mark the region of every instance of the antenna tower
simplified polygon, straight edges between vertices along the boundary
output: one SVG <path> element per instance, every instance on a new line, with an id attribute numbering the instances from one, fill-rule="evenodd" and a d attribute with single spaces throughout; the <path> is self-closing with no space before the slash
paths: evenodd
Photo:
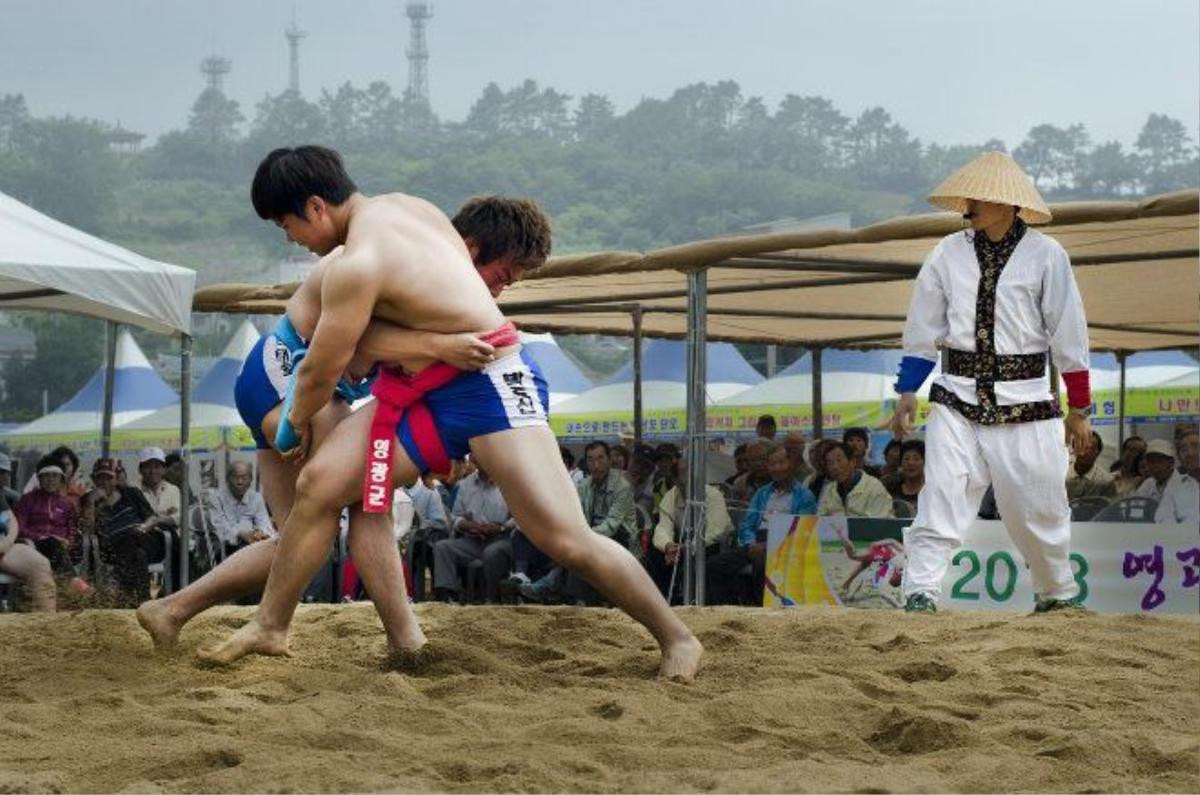
<path id="1" fill-rule="evenodd" d="M 409 64 L 409 74 L 408 93 L 411 101 L 425 108 L 429 107 L 428 63 L 429 57 L 425 34 L 427 22 L 433 15 L 432 4 L 427 2 L 406 2 L 406 12 L 410 22 L 410 43 L 406 53 Z"/>

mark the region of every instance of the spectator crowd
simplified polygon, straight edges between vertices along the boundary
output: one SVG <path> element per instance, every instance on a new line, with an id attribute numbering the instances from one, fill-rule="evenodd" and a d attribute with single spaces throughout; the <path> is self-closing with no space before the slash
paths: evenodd
<path id="1" fill-rule="evenodd" d="M 13 461 L 0 452 L 0 572 L 22 583 L 31 608 L 52 611 L 63 588 L 88 595 L 101 586 L 116 605 L 131 606 L 180 581 L 180 518 L 186 507 L 193 521 L 189 566 L 193 575 L 215 565 L 241 547 L 276 535 L 278 529 L 254 483 L 254 467 L 242 461 L 229 464 L 223 485 L 181 504 L 182 460 L 153 446 L 140 451 L 134 484 L 118 459 L 98 458 L 83 479 L 77 454 L 63 446 L 40 458 L 23 491 L 15 490 Z M 773 417 L 759 419 L 756 438 L 734 450 L 735 472 L 724 481 L 706 486 L 704 544 L 708 604 L 762 604 L 768 530 L 773 516 L 834 515 L 875 518 L 914 517 L 924 482 L 925 446 L 919 439 L 889 441 L 878 469 L 869 463 L 871 437 L 866 428 L 849 428 L 837 439 L 808 440 L 794 431 L 779 438 Z M 601 605 L 604 599 L 585 582 L 557 565 L 527 540 L 489 474 L 469 460 L 457 462 L 447 478 L 426 477 L 396 494 L 396 536 L 403 546 L 411 596 L 453 603 L 517 601 Z M 599 440 L 587 444 L 579 458 L 562 447 L 563 463 L 576 486 L 580 508 L 592 531 L 628 548 L 645 567 L 664 596 L 678 603 L 682 589 L 681 566 L 687 473 L 684 453 L 674 444 L 611 445 Z M 1173 441 L 1128 436 L 1111 468 L 1099 466 L 1104 442 L 1094 432 L 1090 448 L 1071 462 L 1065 483 L 1075 521 L 1151 521 L 1200 525 L 1200 436 L 1194 426 L 1180 426 Z M 997 519 L 994 503 L 985 497 L 980 516 Z"/>

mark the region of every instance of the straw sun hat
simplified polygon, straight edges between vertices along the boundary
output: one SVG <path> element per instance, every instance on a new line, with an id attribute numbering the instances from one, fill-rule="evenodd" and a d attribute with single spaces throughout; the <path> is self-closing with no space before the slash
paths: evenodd
<path id="1" fill-rule="evenodd" d="M 1051 221 L 1051 213 L 1031 180 L 1009 154 L 998 151 L 989 151 L 981 154 L 942 182 L 929 197 L 930 203 L 943 209 L 962 214 L 966 212 L 968 199 L 1020 207 L 1018 215 L 1029 224 L 1045 223 Z"/>

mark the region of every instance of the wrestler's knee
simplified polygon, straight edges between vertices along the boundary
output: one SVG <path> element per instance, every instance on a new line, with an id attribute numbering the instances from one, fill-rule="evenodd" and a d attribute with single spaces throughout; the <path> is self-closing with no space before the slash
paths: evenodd
<path id="1" fill-rule="evenodd" d="M 542 551 L 561 565 L 570 570 L 577 571 L 587 563 L 595 553 L 594 545 L 599 538 L 590 538 L 581 534 L 567 533 L 559 533 L 545 539 L 542 544 Z"/>
<path id="2" fill-rule="evenodd" d="M 308 462 L 300 472 L 296 481 L 296 503 L 303 501 L 306 505 L 324 508 L 339 508 L 343 506 L 344 478 L 335 468 L 317 458 Z"/>

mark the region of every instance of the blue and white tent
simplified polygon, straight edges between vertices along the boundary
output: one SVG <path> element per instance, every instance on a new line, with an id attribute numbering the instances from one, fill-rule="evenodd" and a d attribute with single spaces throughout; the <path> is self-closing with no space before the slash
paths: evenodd
<path id="1" fill-rule="evenodd" d="M 893 387 L 903 353 L 894 349 L 862 350 L 847 350 L 827 349 L 822 353 L 822 404 L 880 402 L 896 398 Z M 808 405 L 812 404 L 812 355 L 807 353 L 784 370 L 754 388 L 746 390 L 720 403 L 724 406 L 765 406 Z M 930 376 L 921 390 L 922 396 L 926 395 L 934 376 Z"/>
<path id="2" fill-rule="evenodd" d="M 240 326 L 223 351 L 192 391 L 190 424 L 193 429 L 238 427 L 243 425 L 234 400 L 234 384 L 243 362 L 260 337 L 260 332 L 247 320 Z M 170 430 L 178 432 L 180 428 L 180 405 L 177 401 L 150 414 L 120 426 L 121 430 Z"/>
<path id="3" fill-rule="evenodd" d="M 686 407 L 686 369 L 687 355 L 685 341 L 654 339 L 645 344 L 643 355 L 642 393 L 644 410 L 679 410 Z M 730 343 L 707 343 L 707 374 L 706 397 L 710 403 L 738 394 L 763 381 L 762 377 Z M 611 376 L 602 384 L 556 406 L 554 414 L 578 416 L 608 412 L 633 411 L 633 366 L 631 361 Z"/>
<path id="4" fill-rule="evenodd" d="M 178 400 L 178 396 L 161 378 L 151 365 L 127 329 L 122 329 L 117 337 L 113 401 L 113 429 L 132 422 Z M 6 435 L 6 439 L 15 441 L 18 437 L 52 435 L 86 432 L 101 433 L 104 396 L 105 367 L 100 367 L 79 392 L 66 403 L 43 417 L 21 426 Z"/>
<path id="5" fill-rule="evenodd" d="M 554 406 L 592 388 L 593 384 L 569 355 L 561 349 L 552 334 L 533 334 L 521 333 L 521 341 L 523 346 L 537 363 L 548 383 L 550 405 Z"/>

